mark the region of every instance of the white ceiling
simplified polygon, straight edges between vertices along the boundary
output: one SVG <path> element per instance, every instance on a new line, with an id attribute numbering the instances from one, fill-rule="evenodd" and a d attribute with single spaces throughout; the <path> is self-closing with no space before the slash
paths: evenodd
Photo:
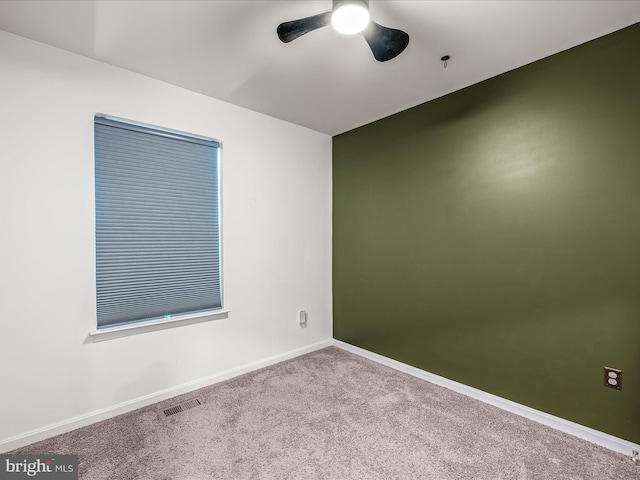
<path id="1" fill-rule="evenodd" d="M 290 43 L 281 43 L 275 33 L 279 23 L 331 10 L 331 0 L 112 1 L 0 0 L 0 29 L 84 55 L 331 135 L 341 133 L 617 30 L 640 21 L 640 0 L 581 1 L 471 0 L 462 1 L 370 0 L 370 14 L 376 23 L 406 31 L 410 36 L 410 45 L 400 56 L 383 64 L 375 61 L 363 36 L 345 37 L 327 27 L 310 33 Z M 452 56 L 445 70 L 440 57 L 445 54 Z"/>

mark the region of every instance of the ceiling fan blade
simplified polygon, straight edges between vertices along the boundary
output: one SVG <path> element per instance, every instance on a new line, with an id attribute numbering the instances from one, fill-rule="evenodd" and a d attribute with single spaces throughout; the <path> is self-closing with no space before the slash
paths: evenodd
<path id="1" fill-rule="evenodd" d="M 409 36 L 406 32 L 399 30 L 382 26 L 372 21 L 371 21 L 363 33 L 365 39 L 369 45 L 376 60 L 380 62 L 384 62 L 392 59 L 399 55 L 409 45 Z"/>
<path id="2" fill-rule="evenodd" d="M 288 43 L 307 33 L 330 24 L 332 11 L 327 12 L 304 18 L 282 23 L 277 28 L 277 33 L 280 40 L 285 43 Z"/>

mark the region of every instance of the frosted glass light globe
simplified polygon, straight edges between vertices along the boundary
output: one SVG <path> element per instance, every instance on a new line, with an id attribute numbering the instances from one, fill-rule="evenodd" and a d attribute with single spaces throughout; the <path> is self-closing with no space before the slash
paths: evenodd
<path id="1" fill-rule="evenodd" d="M 347 3 L 339 6 L 332 14 L 331 21 L 333 28 L 338 32 L 345 35 L 351 35 L 359 33 L 363 31 L 370 21 L 370 17 L 368 9 L 363 4 L 351 4 Z"/>

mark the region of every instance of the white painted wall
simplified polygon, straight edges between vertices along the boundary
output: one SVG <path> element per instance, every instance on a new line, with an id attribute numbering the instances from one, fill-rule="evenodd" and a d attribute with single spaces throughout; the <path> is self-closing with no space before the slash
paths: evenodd
<path id="1" fill-rule="evenodd" d="M 11 447 L 54 431 L 49 427 L 85 416 L 94 421 L 96 412 L 111 413 L 128 402 L 157 398 L 158 392 L 232 372 L 310 348 L 331 338 L 331 137 L 121 69 L 0 31 L 0 446 Z M 223 141 L 223 246 L 225 306 L 231 310 L 230 318 L 95 343 L 86 343 L 87 333 L 95 327 L 93 116 L 97 112 L 214 138 Z M 300 307 L 309 311 L 309 328 L 300 330 L 295 321 Z"/>

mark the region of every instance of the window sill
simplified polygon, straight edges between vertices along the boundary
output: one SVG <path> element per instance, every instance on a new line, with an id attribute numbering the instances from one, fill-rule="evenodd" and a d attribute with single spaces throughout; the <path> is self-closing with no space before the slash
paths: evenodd
<path id="1" fill-rule="evenodd" d="M 167 319 L 163 319 L 155 321 L 137 323 L 129 325 L 108 328 L 98 329 L 89 332 L 88 341 L 94 343 L 122 337 L 181 326 L 228 318 L 229 310 L 215 310 L 217 311 L 206 312 Z"/>

